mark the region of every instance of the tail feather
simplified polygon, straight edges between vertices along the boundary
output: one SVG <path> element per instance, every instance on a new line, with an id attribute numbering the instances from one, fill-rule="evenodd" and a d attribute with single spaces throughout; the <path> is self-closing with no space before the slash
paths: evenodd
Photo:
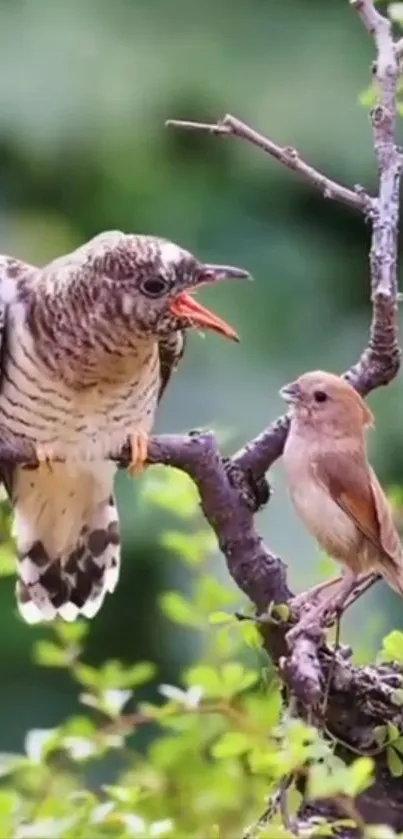
<path id="1" fill-rule="evenodd" d="M 381 574 L 387 583 L 395 592 L 401 596 L 403 596 L 403 556 L 401 562 L 396 561 L 387 556 L 382 555 L 382 560 L 378 562 L 374 570 Z"/>
<path id="2" fill-rule="evenodd" d="M 101 607 L 107 592 L 113 592 L 118 582 L 120 566 L 120 543 L 117 510 L 112 497 L 98 507 L 90 524 L 83 526 L 76 546 L 70 553 L 56 558 L 49 556 L 42 542 L 37 541 L 19 557 L 16 591 L 18 609 L 23 619 L 31 624 L 47 621 L 60 617 L 66 621 L 73 622 L 80 614 L 92 619 Z"/>

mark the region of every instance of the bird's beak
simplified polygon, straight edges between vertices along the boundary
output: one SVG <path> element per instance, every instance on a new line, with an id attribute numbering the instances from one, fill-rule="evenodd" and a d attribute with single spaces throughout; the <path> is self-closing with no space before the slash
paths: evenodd
<path id="1" fill-rule="evenodd" d="M 239 337 L 234 329 L 222 319 L 196 301 L 189 292 L 181 292 L 170 301 L 170 311 L 177 317 L 189 320 L 194 327 L 215 331 L 227 338 L 239 342 Z M 213 284 L 218 281 L 230 279 L 251 279 L 250 275 L 245 270 L 231 266 L 205 264 L 198 274 L 194 284 L 195 288 Z"/>
<path id="2" fill-rule="evenodd" d="M 294 404 L 300 401 L 301 397 L 301 390 L 300 386 L 298 382 L 294 381 L 283 387 L 279 392 L 280 396 L 289 404 Z"/>

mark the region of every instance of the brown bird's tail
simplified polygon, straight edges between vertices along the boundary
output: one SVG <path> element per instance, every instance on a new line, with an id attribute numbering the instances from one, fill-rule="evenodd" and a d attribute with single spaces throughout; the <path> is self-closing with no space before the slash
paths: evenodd
<path id="1" fill-rule="evenodd" d="M 382 575 L 389 586 L 398 594 L 403 598 L 403 555 L 401 563 L 395 562 L 391 557 L 384 555 L 379 563 L 375 566 L 374 570 Z"/>
<path id="2" fill-rule="evenodd" d="M 98 508 L 96 520 L 91 525 L 82 527 L 76 546 L 66 555 L 56 558 L 49 556 L 42 541 L 34 541 L 28 550 L 19 554 L 16 594 L 19 612 L 26 622 L 32 624 L 52 620 L 58 617 L 71 622 L 81 615 L 91 619 L 101 607 L 107 592 L 113 592 L 118 581 L 120 566 L 120 542 L 116 507 L 112 497 Z"/>

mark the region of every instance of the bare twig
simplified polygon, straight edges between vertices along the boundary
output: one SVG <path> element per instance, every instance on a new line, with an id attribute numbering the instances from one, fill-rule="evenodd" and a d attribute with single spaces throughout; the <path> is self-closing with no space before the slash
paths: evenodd
<path id="1" fill-rule="evenodd" d="M 367 215 L 371 215 L 375 206 L 373 199 L 358 186 L 353 190 L 343 186 L 322 174 L 304 161 L 295 148 L 288 146 L 283 148 L 274 142 L 234 116 L 227 113 L 217 124 L 213 124 L 170 119 L 166 122 L 166 126 L 195 131 L 206 131 L 211 134 L 236 137 L 245 141 L 259 148 L 286 167 L 294 172 L 317 188 L 325 198 L 336 200 L 354 209 L 362 211 Z"/>

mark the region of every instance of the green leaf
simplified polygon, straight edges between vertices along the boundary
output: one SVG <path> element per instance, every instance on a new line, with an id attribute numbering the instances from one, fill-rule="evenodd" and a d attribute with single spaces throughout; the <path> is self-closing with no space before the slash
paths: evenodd
<path id="1" fill-rule="evenodd" d="M 358 98 L 359 104 L 363 107 L 367 108 L 371 108 L 375 104 L 376 100 L 375 88 L 374 85 L 370 85 L 360 94 Z"/>
<path id="2" fill-rule="evenodd" d="M 393 2 L 388 4 L 388 16 L 393 22 L 398 24 L 402 29 L 403 25 L 403 2 Z"/>
<path id="3" fill-rule="evenodd" d="M 200 616 L 197 615 L 193 604 L 178 592 L 174 591 L 164 592 L 160 599 L 162 610 L 167 617 L 174 622 L 197 629 L 203 628 L 203 622 Z"/>
<path id="4" fill-rule="evenodd" d="M 134 688 L 147 683 L 155 676 L 156 670 L 156 666 L 150 662 L 139 662 L 132 666 L 126 667 L 117 660 L 109 660 L 102 666 L 98 672 L 98 683 L 101 690 Z"/>
<path id="5" fill-rule="evenodd" d="M 21 804 L 21 799 L 15 790 L 0 790 L 0 824 L 7 819 L 11 819 L 17 812 Z"/>
<path id="6" fill-rule="evenodd" d="M 143 488 L 143 496 L 145 500 L 183 519 L 192 518 L 199 510 L 199 495 L 195 485 L 185 473 L 173 468 L 168 470 L 163 467 L 153 467 L 153 470 L 148 472 Z"/>
<path id="7" fill-rule="evenodd" d="M 166 548 L 174 552 L 180 559 L 193 566 L 199 565 L 205 561 L 207 556 L 216 549 L 216 537 L 211 531 L 205 530 L 197 531 L 190 534 L 179 531 L 166 530 L 162 535 L 161 540 L 161 544 Z"/>
<path id="8" fill-rule="evenodd" d="M 290 617 L 290 609 L 286 603 L 275 604 L 272 608 L 272 614 L 276 617 L 282 622 L 288 621 Z"/>
<path id="9" fill-rule="evenodd" d="M 388 738 L 388 729 L 386 725 L 380 725 L 374 727 L 373 732 L 374 738 L 378 746 L 382 746 Z"/>
<path id="10" fill-rule="evenodd" d="M 400 734 L 398 727 L 394 724 L 388 721 L 387 726 L 388 736 L 388 740 L 393 742 L 395 740 L 399 738 Z"/>
<path id="11" fill-rule="evenodd" d="M 64 649 L 49 641 L 45 640 L 40 640 L 35 644 L 34 651 L 35 660 L 39 664 L 48 667 L 66 667 L 69 663 L 69 658 Z"/>
<path id="12" fill-rule="evenodd" d="M 268 731 L 278 725 L 283 707 L 283 701 L 279 684 L 275 683 L 270 686 L 269 691 L 264 694 L 264 698 L 256 695 L 256 692 L 253 692 L 245 698 L 245 707 L 253 720 L 259 725 L 265 726 Z"/>
<path id="13" fill-rule="evenodd" d="M 119 686 L 123 688 L 127 686 L 128 687 L 135 688 L 148 683 L 154 678 L 157 672 L 157 666 L 152 662 L 145 661 L 143 662 L 139 662 L 126 669 L 124 683 Z"/>
<path id="14" fill-rule="evenodd" d="M 234 757 L 243 754 L 249 750 L 252 745 L 249 737 L 245 734 L 241 732 L 226 732 L 216 741 L 211 750 L 212 757 L 222 759 Z"/>
<path id="15" fill-rule="evenodd" d="M 222 688 L 224 696 L 230 697 L 242 691 L 247 689 L 256 683 L 259 679 L 259 673 L 256 671 L 244 668 L 239 662 L 228 662 L 223 665 L 221 672 Z"/>
<path id="16" fill-rule="evenodd" d="M 238 598 L 237 593 L 227 585 L 224 585 L 210 575 L 203 575 L 198 581 L 196 603 L 200 611 L 207 614 L 215 609 L 219 609 L 237 602 Z"/>
<path id="17" fill-rule="evenodd" d="M 34 763 L 39 764 L 46 759 L 47 754 L 53 749 L 60 740 L 60 729 L 56 728 L 50 729 L 33 729 L 27 732 L 25 739 L 25 747 L 26 753 L 30 761 Z"/>
<path id="18" fill-rule="evenodd" d="M 397 751 L 391 746 L 386 749 L 387 764 L 390 774 L 395 778 L 403 776 L 403 763 Z"/>
<path id="19" fill-rule="evenodd" d="M 399 688 L 401 689 L 396 689 L 392 691 L 391 698 L 392 702 L 396 705 L 398 706 L 402 706 L 403 704 L 403 689 Z"/>
<path id="20" fill-rule="evenodd" d="M 13 549 L 13 545 L 9 542 L 5 544 L 0 546 L 0 576 L 3 577 L 15 575 L 16 568 L 15 553 Z"/>
<path id="21" fill-rule="evenodd" d="M 97 689 L 101 686 L 102 682 L 101 678 L 100 673 L 97 669 L 85 664 L 80 663 L 75 666 L 74 673 L 77 681 L 85 687 L 91 689 Z"/>
<path id="22" fill-rule="evenodd" d="M 393 741 L 393 748 L 395 749 L 402 754 L 403 754 L 403 736 L 399 736 L 396 740 Z"/>
<path id="23" fill-rule="evenodd" d="M 402 836 L 402 834 L 397 834 L 393 828 L 388 825 L 380 824 L 376 824 L 372 825 L 365 825 L 365 839 L 400 839 Z"/>
<path id="24" fill-rule="evenodd" d="M 81 620 L 78 620 L 73 623 L 58 621 L 54 624 L 54 629 L 61 642 L 66 646 L 77 645 L 78 647 L 88 634 L 88 624 Z"/>
<path id="25" fill-rule="evenodd" d="M 403 662 L 403 633 L 397 630 L 394 630 L 383 639 L 382 646 L 379 658 L 383 661 Z"/>
<path id="26" fill-rule="evenodd" d="M 371 784 L 373 777 L 373 769 L 374 765 L 372 759 L 368 757 L 360 757 L 355 760 L 351 766 L 347 767 L 342 766 L 331 771 L 326 764 L 315 764 L 309 769 L 308 792 L 309 797 L 314 798 L 334 797 L 340 795 L 345 795 L 353 798 L 360 794 Z"/>
<path id="27" fill-rule="evenodd" d="M 5 777 L 11 774 L 19 769 L 23 766 L 27 759 L 22 755 L 10 753 L 0 753 L 0 778 Z"/>
<path id="28" fill-rule="evenodd" d="M 185 672 L 184 678 L 187 685 L 192 686 L 200 686 L 203 690 L 205 695 L 209 697 L 222 697 L 222 682 L 219 675 L 214 668 L 204 665 L 196 665 Z"/>
<path id="29" fill-rule="evenodd" d="M 132 691 L 127 689 L 109 688 L 102 692 L 102 699 L 103 707 L 110 717 L 114 717 L 118 716 L 132 695 Z"/>
<path id="30" fill-rule="evenodd" d="M 211 613 L 208 618 L 209 624 L 213 625 L 230 623 L 235 621 L 234 615 L 226 612 L 221 611 L 217 611 Z"/>
<path id="31" fill-rule="evenodd" d="M 256 624 L 252 621 L 243 620 L 245 621 L 237 621 L 236 623 L 237 629 L 240 633 L 245 644 L 253 649 L 257 649 L 262 647 L 262 637 L 260 632 Z"/>
<path id="32" fill-rule="evenodd" d="M 356 759 L 347 770 L 349 779 L 348 793 L 351 797 L 355 797 L 364 791 L 370 784 L 373 778 L 374 762 L 370 757 L 363 756 Z"/>

